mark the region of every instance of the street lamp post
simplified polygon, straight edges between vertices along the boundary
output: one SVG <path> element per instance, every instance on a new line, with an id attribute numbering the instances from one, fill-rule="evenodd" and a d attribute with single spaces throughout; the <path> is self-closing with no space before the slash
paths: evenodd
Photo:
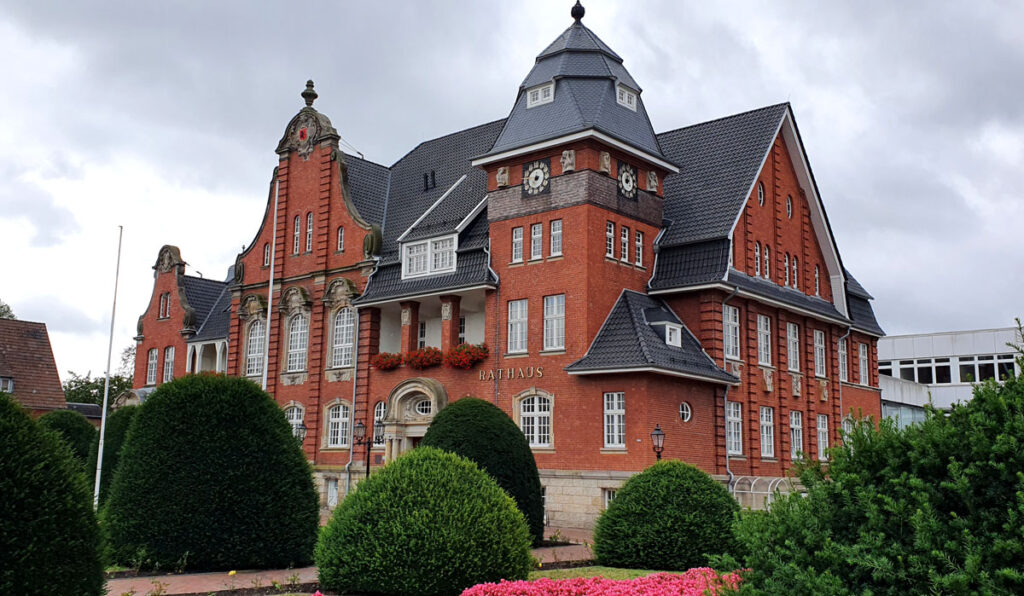
<path id="1" fill-rule="evenodd" d="M 656 428 L 651 432 L 652 445 L 657 461 L 661 461 L 661 457 L 664 447 L 665 433 L 660 429 L 660 425 L 656 424 Z"/>
<path id="2" fill-rule="evenodd" d="M 365 470 L 365 479 L 369 476 L 371 450 L 376 438 L 383 436 L 383 426 L 379 420 L 375 420 L 371 436 L 366 437 L 366 427 L 360 419 L 354 427 L 353 431 L 354 439 L 354 443 L 361 446 L 366 445 Z"/>
<path id="3" fill-rule="evenodd" d="M 301 449 L 304 442 L 308 429 L 304 422 L 303 422 L 298 425 L 293 427 L 293 433 Z"/>

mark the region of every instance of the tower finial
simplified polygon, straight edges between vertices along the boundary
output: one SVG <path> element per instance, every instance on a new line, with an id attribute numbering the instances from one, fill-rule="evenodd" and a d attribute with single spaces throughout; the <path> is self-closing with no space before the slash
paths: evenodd
<path id="1" fill-rule="evenodd" d="M 305 90 L 301 94 L 304 100 L 307 107 L 311 107 L 314 101 L 318 96 L 314 89 L 314 82 L 311 80 L 307 80 Z"/>
<path id="2" fill-rule="evenodd" d="M 579 0 L 577 0 L 575 5 L 571 8 L 571 15 L 578 24 L 585 15 L 585 8 L 581 4 Z"/>

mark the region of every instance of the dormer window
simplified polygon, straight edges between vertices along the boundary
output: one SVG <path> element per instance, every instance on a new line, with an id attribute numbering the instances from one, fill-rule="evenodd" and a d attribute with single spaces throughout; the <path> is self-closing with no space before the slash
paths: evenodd
<path id="1" fill-rule="evenodd" d="M 527 108 L 531 108 L 540 105 L 552 103 L 554 94 L 554 83 L 552 82 L 530 88 L 527 92 Z"/>
<path id="2" fill-rule="evenodd" d="M 620 84 L 617 88 L 617 103 L 633 111 L 637 111 L 637 93 L 634 91 Z"/>
<path id="3" fill-rule="evenodd" d="M 676 325 L 667 324 L 665 327 L 666 329 L 666 344 L 677 347 L 681 347 L 681 328 Z"/>
<path id="4" fill-rule="evenodd" d="M 446 237 L 411 243 L 403 244 L 403 267 L 402 278 L 408 278 L 454 271 L 456 267 L 457 236 L 453 235 Z"/>

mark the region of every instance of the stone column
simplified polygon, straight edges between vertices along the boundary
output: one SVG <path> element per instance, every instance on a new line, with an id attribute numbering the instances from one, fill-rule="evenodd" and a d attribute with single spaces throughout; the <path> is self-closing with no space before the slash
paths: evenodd
<path id="1" fill-rule="evenodd" d="M 418 342 L 419 320 L 418 312 L 419 310 L 419 302 L 413 301 L 400 301 L 401 315 L 401 348 L 402 354 L 417 349 Z"/>
<path id="2" fill-rule="evenodd" d="M 442 352 L 447 353 L 449 349 L 459 344 L 459 333 L 460 305 L 461 297 L 457 295 L 440 295 L 441 305 L 441 348 Z"/>

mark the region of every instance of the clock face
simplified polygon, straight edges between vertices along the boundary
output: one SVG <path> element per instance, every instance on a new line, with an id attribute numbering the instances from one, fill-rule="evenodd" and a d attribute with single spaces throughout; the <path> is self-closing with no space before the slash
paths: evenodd
<path id="1" fill-rule="evenodd" d="M 637 189 L 638 186 L 636 169 L 630 165 L 620 161 L 618 164 L 618 185 L 619 193 L 623 196 L 631 199 L 636 197 Z"/>
<path id="2" fill-rule="evenodd" d="M 532 162 L 524 166 L 523 173 L 523 189 L 524 195 L 532 196 L 547 192 L 549 188 L 550 176 L 550 167 L 549 160 L 545 159 Z"/>

